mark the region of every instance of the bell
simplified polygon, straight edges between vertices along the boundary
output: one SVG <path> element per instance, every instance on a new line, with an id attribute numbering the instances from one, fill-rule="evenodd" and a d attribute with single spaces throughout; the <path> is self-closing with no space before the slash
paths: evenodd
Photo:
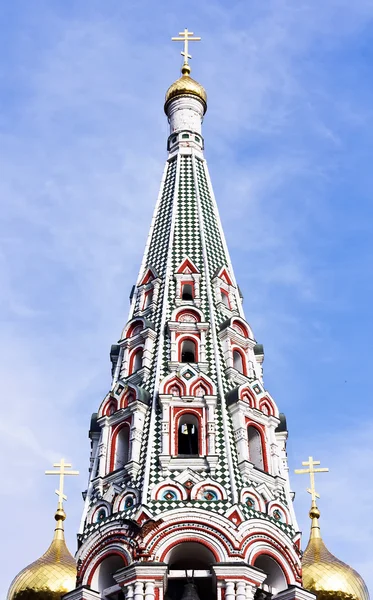
<path id="1" fill-rule="evenodd" d="M 182 597 L 181 596 L 181 600 L 200 600 L 197 590 L 196 584 L 189 582 L 185 584 Z"/>

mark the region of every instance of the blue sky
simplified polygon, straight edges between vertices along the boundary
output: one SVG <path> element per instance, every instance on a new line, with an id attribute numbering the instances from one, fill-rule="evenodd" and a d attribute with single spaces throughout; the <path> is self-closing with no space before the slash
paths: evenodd
<path id="1" fill-rule="evenodd" d="M 0 382 L 3 411 L 0 426 L 2 544 L 0 596 L 4 597 L 12 576 L 46 549 L 52 533 L 55 483 L 42 472 L 61 456 L 71 460 L 82 476 L 68 480 L 67 537 L 72 552 L 82 507 L 81 492 L 86 486 L 89 449 L 88 431 L 90 414 L 96 410 L 110 383 L 109 351 L 127 319 L 128 296 L 138 270 L 166 156 L 167 121 L 163 113 L 163 95 L 180 70 L 180 50 L 169 38 L 187 26 L 204 39 L 193 48 L 193 76 L 207 88 L 209 108 L 204 123 L 206 154 L 236 275 L 245 298 L 245 314 L 265 352 L 265 384 L 287 417 L 290 433 L 288 447 L 291 470 L 312 454 L 331 470 L 318 478 L 323 536 L 331 552 L 358 569 L 373 592 L 372 508 L 373 416 L 371 394 L 373 209 L 372 126 L 373 3 L 369 0 L 276 0 L 181 2 L 158 1 L 36 0 L 29 4 L 17 0 L 0 4 L 0 207 Z M 293 475 L 297 514 L 307 542 L 309 529 L 307 479 Z"/>

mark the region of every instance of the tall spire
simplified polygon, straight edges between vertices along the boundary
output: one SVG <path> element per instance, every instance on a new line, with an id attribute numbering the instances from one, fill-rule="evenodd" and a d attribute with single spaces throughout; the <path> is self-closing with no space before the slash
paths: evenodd
<path id="1" fill-rule="evenodd" d="M 167 143 L 168 154 L 140 270 L 132 292 L 129 315 L 119 339 L 110 350 L 113 378 L 111 388 L 90 423 L 91 448 L 90 477 L 79 534 L 79 585 L 112 597 L 123 587 L 125 597 L 150 598 L 167 595 L 173 600 L 182 596 L 187 571 L 196 569 L 202 576 L 194 581 L 199 598 L 217 597 L 213 585 L 225 590 L 226 598 L 251 598 L 262 583 L 272 594 L 300 582 L 300 536 L 292 504 L 286 453 L 286 420 L 264 386 L 262 374 L 263 346 L 258 344 L 244 314 L 242 300 L 228 250 L 204 154 L 202 124 L 208 103 L 205 89 L 190 77 L 188 44 L 195 35 L 185 29 L 178 40 L 184 42 L 182 75 L 166 92 L 165 111 L 171 128 Z M 78 590 L 70 597 L 77 600 L 83 597 Z"/>

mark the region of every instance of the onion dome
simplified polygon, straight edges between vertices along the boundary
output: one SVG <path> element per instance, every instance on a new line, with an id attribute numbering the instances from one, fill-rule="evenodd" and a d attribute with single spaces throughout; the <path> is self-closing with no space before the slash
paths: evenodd
<path id="1" fill-rule="evenodd" d="M 58 508 L 55 515 L 56 525 L 52 542 L 46 552 L 37 560 L 25 568 L 16 576 L 11 585 L 8 593 L 7 600 L 60 600 L 61 596 L 76 588 L 76 582 L 77 570 L 76 563 L 73 557 L 70 553 L 65 543 L 63 522 L 67 516 L 62 508 Z"/>
<path id="2" fill-rule="evenodd" d="M 312 521 L 310 539 L 302 559 L 303 587 L 315 593 L 318 600 L 369 600 L 369 594 L 366 586 L 360 575 L 351 567 L 342 562 L 329 552 L 324 543 L 321 536 L 319 522 L 320 513 L 314 501 L 309 514 Z"/>
<path id="3" fill-rule="evenodd" d="M 193 96 L 199 98 L 204 107 L 204 113 L 207 109 L 207 96 L 205 88 L 192 78 L 190 76 L 191 69 L 189 64 L 184 63 L 181 70 L 182 76 L 172 84 L 166 92 L 165 101 L 165 111 L 167 115 L 167 109 L 169 102 L 175 98 L 185 96 Z"/>

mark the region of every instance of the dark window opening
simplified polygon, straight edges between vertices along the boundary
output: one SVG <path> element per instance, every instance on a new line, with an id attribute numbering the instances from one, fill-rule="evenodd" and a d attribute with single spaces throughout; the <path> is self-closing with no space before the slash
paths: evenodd
<path id="1" fill-rule="evenodd" d="M 184 415 L 180 420 L 178 430 L 178 455 L 199 455 L 198 428 L 198 422 L 197 418 L 193 415 Z"/>
<path id="2" fill-rule="evenodd" d="M 216 581 L 211 575 L 211 567 L 216 561 L 211 551 L 201 544 L 193 542 L 185 542 L 177 545 L 171 550 L 171 554 L 168 561 L 169 569 L 175 572 L 179 571 L 179 577 L 173 578 L 168 578 L 165 600 L 179 600 L 182 598 L 192 598 L 204 600 L 216 600 Z M 193 577 L 193 570 L 198 570 L 207 571 L 210 575 Z M 188 570 L 191 576 L 187 577 L 186 570 Z"/>
<path id="3" fill-rule="evenodd" d="M 182 342 L 181 355 L 181 362 L 186 363 L 195 363 L 196 361 L 196 345 L 194 341 L 190 340 L 186 340 Z"/>
<path id="4" fill-rule="evenodd" d="M 139 350 L 138 350 L 133 358 L 133 361 L 131 373 L 133 373 L 137 371 L 142 368 L 143 358 L 143 350 L 141 349 Z"/>
<path id="5" fill-rule="evenodd" d="M 190 284 L 184 284 L 182 287 L 182 300 L 187 301 L 192 301 L 194 296 L 193 295 L 193 286 Z"/>

